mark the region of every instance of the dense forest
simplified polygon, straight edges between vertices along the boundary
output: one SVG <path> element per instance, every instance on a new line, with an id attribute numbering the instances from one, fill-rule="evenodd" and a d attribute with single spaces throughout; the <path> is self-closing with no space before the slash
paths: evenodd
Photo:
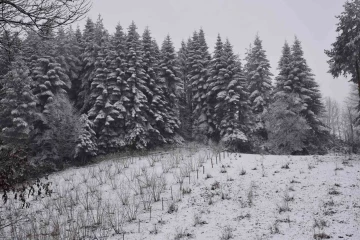
<path id="1" fill-rule="evenodd" d="M 255 36 L 254 41 L 247 50 L 244 65 L 234 51 L 229 39 L 223 39 L 219 33 L 213 52 L 210 53 L 203 28 L 195 31 L 189 39 L 181 43 L 181 48 L 176 52 L 170 36 L 166 36 L 160 46 L 151 35 L 149 27 L 140 35 L 134 22 L 125 31 L 119 23 L 113 34 L 109 34 L 100 17 L 96 21 L 87 19 L 84 29 L 76 28 L 41 29 L 37 32 L 28 31 L 26 35 L 8 31 L 2 33 L 2 41 L 9 44 L 1 52 L 1 108 L 0 112 L 1 140 L 3 144 L 16 144 L 28 149 L 34 162 L 56 165 L 76 160 L 85 161 L 94 156 L 127 150 L 146 149 L 167 144 L 181 143 L 185 140 L 193 140 L 208 143 L 219 143 L 230 150 L 248 152 L 263 152 L 283 154 L 313 154 L 326 152 L 326 143 L 329 139 L 329 129 L 322 120 L 325 109 L 316 79 L 305 60 L 300 40 L 295 37 L 293 44 L 285 42 L 278 65 L 279 72 L 273 83 L 268 59 L 259 36 Z"/>

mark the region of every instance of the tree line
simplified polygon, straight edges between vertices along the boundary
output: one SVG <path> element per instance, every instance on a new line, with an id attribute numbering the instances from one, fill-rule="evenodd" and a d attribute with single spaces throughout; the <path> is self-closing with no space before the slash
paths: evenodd
<path id="1" fill-rule="evenodd" d="M 84 29 L 60 28 L 56 31 L 45 26 L 37 32 L 29 31 L 23 36 L 10 31 L 2 31 L 2 43 L 11 38 L 11 48 L 1 49 L 1 84 L 0 117 L 1 141 L 5 144 L 18 144 L 30 150 L 32 160 L 54 166 L 75 160 L 86 161 L 93 156 L 132 149 L 146 149 L 165 144 L 173 144 L 188 140 L 219 143 L 230 149 L 251 152 L 267 151 L 273 153 L 316 153 L 325 150 L 322 144 L 330 134 L 320 117 L 325 108 L 315 78 L 305 60 L 300 41 L 296 37 L 291 47 L 285 41 L 278 67 L 279 72 L 273 84 L 269 61 L 258 34 L 247 51 L 244 65 L 235 53 L 229 39 L 223 40 L 219 34 L 214 49 L 211 54 L 202 28 L 181 44 L 177 52 L 169 35 L 158 45 L 148 28 L 140 35 L 134 22 L 125 30 L 119 23 L 113 34 L 108 34 L 99 15 L 97 21 L 87 19 Z"/>

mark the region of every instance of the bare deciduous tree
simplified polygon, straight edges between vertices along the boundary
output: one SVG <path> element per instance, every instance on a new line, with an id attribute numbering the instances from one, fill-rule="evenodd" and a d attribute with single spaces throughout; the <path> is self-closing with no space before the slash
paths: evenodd
<path id="1" fill-rule="evenodd" d="M 341 118 L 340 120 L 341 114 L 341 109 L 339 103 L 335 100 L 330 97 L 326 97 L 324 100 L 325 109 L 325 113 L 323 116 L 323 121 L 326 125 L 326 126 L 330 128 L 331 132 L 332 135 L 340 137 L 340 126 Z"/>
<path id="2" fill-rule="evenodd" d="M 52 28 L 56 28 L 60 26 L 71 24 L 80 19 L 90 10 L 91 4 L 89 0 L 0 0 L 0 26 L 2 29 L 13 28 L 34 28 L 39 30 Z"/>

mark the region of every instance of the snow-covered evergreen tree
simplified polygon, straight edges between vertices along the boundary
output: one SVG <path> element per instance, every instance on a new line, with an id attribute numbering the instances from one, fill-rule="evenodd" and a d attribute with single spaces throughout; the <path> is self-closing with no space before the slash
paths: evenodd
<path id="1" fill-rule="evenodd" d="M 19 60 L 12 64 L 11 70 L 4 77 L 1 83 L 4 87 L 1 94 L 2 98 L 0 101 L 0 136 L 4 143 L 8 143 L 19 144 L 27 146 L 31 132 L 33 129 L 33 123 L 36 113 L 36 99 L 31 90 L 32 80 L 29 75 L 29 71 L 24 62 Z"/>
<path id="2" fill-rule="evenodd" d="M 192 108 L 193 130 L 193 135 L 198 139 L 205 140 L 208 130 L 208 122 L 207 118 L 208 112 L 208 107 L 206 99 L 207 88 L 208 70 L 208 66 L 210 61 L 206 43 L 202 29 L 200 33 L 194 32 L 191 43 L 188 48 L 189 52 L 188 59 L 189 69 L 188 78 L 190 82 L 191 86 L 192 94 Z"/>
<path id="3" fill-rule="evenodd" d="M 93 124 L 92 122 L 88 120 L 88 118 L 86 114 L 82 114 L 80 118 L 80 132 L 75 149 L 75 153 L 74 158 L 76 158 L 83 162 L 86 162 L 89 158 L 97 155 L 98 151 L 96 136 L 96 134 L 93 129 Z"/>
<path id="4" fill-rule="evenodd" d="M 180 116 L 180 123 L 181 121 L 180 130 L 181 134 L 187 139 L 191 139 L 192 135 L 192 130 L 191 132 L 192 127 L 191 114 L 192 116 L 191 107 L 191 90 L 189 81 L 188 76 L 189 71 L 188 58 L 188 45 L 182 40 L 181 46 L 177 54 L 177 63 L 179 70 L 179 76 L 181 80 L 181 90 L 179 98 Z M 192 39 L 187 40 L 190 42 Z"/>
<path id="5" fill-rule="evenodd" d="M 296 94 L 301 101 L 300 101 L 302 105 L 300 114 L 305 118 L 311 129 L 310 133 L 305 141 L 307 151 L 313 153 L 321 151 L 319 143 L 327 140 L 328 132 L 324 126 L 320 119 L 320 115 L 324 109 L 323 103 L 321 101 L 321 95 L 318 88 L 318 85 L 315 81 L 314 76 L 309 68 L 303 55 L 303 51 L 301 45 L 301 43 L 296 37 L 294 43 L 291 48 L 285 43 L 282 56 L 279 62 L 279 75 L 275 78 L 276 82 L 276 86 L 274 92 L 274 102 L 278 99 L 286 99 L 286 95 L 292 94 Z"/>
<path id="6" fill-rule="evenodd" d="M 249 141 L 247 135 L 248 131 L 248 120 L 249 110 L 248 93 L 246 90 L 244 74 L 237 56 L 233 52 L 233 48 L 228 39 L 223 46 L 222 57 L 224 64 L 219 73 L 219 79 L 223 79 L 223 84 L 218 86 L 219 90 L 216 97 L 217 102 L 214 109 L 218 126 L 218 129 L 220 133 L 220 141 L 230 148 L 235 149 L 249 150 Z"/>
<path id="7" fill-rule="evenodd" d="M 270 64 L 267 58 L 266 53 L 262 46 L 262 42 L 257 34 L 253 46 L 247 54 L 246 58 L 246 63 L 244 69 L 248 85 L 249 98 L 251 106 L 253 113 L 259 117 L 259 114 L 263 113 L 264 109 L 266 109 L 270 102 L 270 94 L 272 89 L 271 82 L 271 78 L 272 74 L 270 71 Z"/>
<path id="8" fill-rule="evenodd" d="M 306 119 L 312 130 L 308 144 L 309 151 L 317 151 L 319 146 L 319 142 L 325 142 L 328 134 L 328 132 L 324 125 L 320 119 L 320 115 L 324 110 L 324 106 L 322 102 L 322 97 L 320 92 L 319 87 L 314 78 L 314 75 L 309 68 L 303 55 L 303 51 L 301 45 L 301 43 L 296 37 L 294 43 L 291 49 L 292 57 L 291 65 L 291 70 L 289 80 L 293 83 L 290 86 L 294 93 L 298 93 L 301 98 L 304 102 L 303 110 L 302 113 Z"/>
<path id="9" fill-rule="evenodd" d="M 80 55 L 82 50 L 81 49 L 81 44 L 78 39 L 71 27 L 69 27 L 66 32 L 63 28 L 59 28 L 58 32 L 55 38 L 54 45 L 55 45 L 54 56 L 57 62 L 61 64 L 61 67 L 65 70 L 65 74 L 69 77 L 72 87 L 69 92 L 70 98 L 75 101 L 77 100 L 77 96 L 80 90 L 81 82 L 79 78 L 81 67 Z"/>
<path id="10" fill-rule="evenodd" d="M 278 68 L 279 72 L 277 76 L 275 78 L 275 87 L 273 91 L 273 97 L 276 101 L 276 98 L 281 97 L 292 92 L 292 89 L 290 85 L 291 81 L 288 81 L 291 69 L 290 65 L 292 60 L 291 51 L 291 50 L 287 42 L 285 42 L 285 43 L 282 50 L 282 54 L 280 59 L 278 63 Z"/>
<path id="11" fill-rule="evenodd" d="M 175 132 L 176 132 L 180 125 L 179 116 L 179 97 L 181 89 L 181 81 L 179 77 L 179 70 L 177 66 L 175 50 L 173 44 L 169 35 L 168 35 L 162 43 L 159 67 L 159 77 L 164 85 L 163 93 L 165 98 L 165 108 L 167 109 L 166 114 L 165 132 L 168 137 L 174 136 Z"/>
<path id="12" fill-rule="evenodd" d="M 108 72 L 105 60 L 105 51 L 99 51 L 97 59 L 95 65 L 95 76 L 92 80 L 90 91 L 90 97 L 89 102 L 94 103 L 88 112 L 88 116 L 89 120 L 93 122 L 93 128 L 96 134 L 98 141 L 98 146 L 101 153 L 106 153 L 108 143 L 110 139 L 105 128 L 115 121 L 108 113 L 105 106 L 107 102 L 108 97 L 107 80 L 107 76 Z"/>
<path id="13" fill-rule="evenodd" d="M 218 35 L 215 47 L 209 69 L 210 75 L 208 82 L 208 86 L 207 99 L 209 106 L 209 113 L 208 117 L 209 127 L 208 136 L 216 141 L 220 141 L 219 120 L 222 117 L 217 115 L 215 111 L 215 108 L 218 103 L 217 96 L 218 93 L 223 90 L 226 85 L 226 80 L 222 71 L 226 66 L 223 49 L 223 43 L 221 39 L 220 35 Z M 220 114 L 220 111 L 217 112 Z"/>
<path id="14" fill-rule="evenodd" d="M 142 45 L 140 41 L 140 37 L 136 30 L 137 28 L 134 22 L 128 27 L 128 32 L 126 40 L 126 45 L 127 53 L 125 58 L 127 67 L 125 73 L 125 78 L 129 87 L 125 93 L 128 95 L 129 101 L 126 106 L 127 112 L 127 117 L 125 125 L 126 130 L 125 141 L 127 146 L 139 149 L 146 148 L 150 142 L 149 131 L 155 131 L 148 121 L 149 118 L 148 113 L 151 109 L 148 109 L 148 100 L 144 92 L 149 91 L 147 83 L 147 78 L 142 57 L 143 57 Z"/>
<path id="15" fill-rule="evenodd" d="M 95 102 L 91 102 L 90 93 L 90 87 L 96 71 L 95 67 L 95 63 L 98 56 L 98 52 L 103 49 L 108 47 L 109 37 L 107 32 L 104 28 L 100 15 L 96 23 L 94 23 L 91 19 L 87 19 L 87 20 L 83 34 L 83 51 L 81 55 L 82 67 L 80 73 L 80 77 L 82 81 L 81 85 L 81 89 L 77 103 L 77 107 L 82 113 L 86 113 Z"/>

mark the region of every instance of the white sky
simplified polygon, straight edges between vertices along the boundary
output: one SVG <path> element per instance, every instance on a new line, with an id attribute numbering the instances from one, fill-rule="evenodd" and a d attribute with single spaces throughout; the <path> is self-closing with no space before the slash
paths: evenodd
<path id="1" fill-rule="evenodd" d="M 302 43 L 304 54 L 308 64 L 313 71 L 320 86 L 323 96 L 330 96 L 342 103 L 347 96 L 351 85 L 344 78 L 334 79 L 328 72 L 327 57 L 324 53 L 324 49 L 330 49 L 330 45 L 334 42 L 337 35 L 335 31 L 337 20 L 334 16 L 342 13 L 345 0 L 93 0 L 93 6 L 88 15 L 95 21 L 100 13 L 105 26 L 110 33 L 114 32 L 115 26 L 119 21 L 123 28 L 127 29 L 133 19 L 141 35 L 146 26 L 149 26 L 153 36 L 160 46 L 165 36 L 169 33 L 177 49 L 179 48 L 182 39 L 186 40 L 196 30 L 202 27 L 205 33 L 210 53 L 214 48 L 218 32 L 223 39 L 228 38 L 234 47 L 234 51 L 239 54 L 242 61 L 245 56 L 245 49 L 252 43 L 257 32 L 263 41 L 263 46 L 271 63 L 272 73 L 276 75 L 277 64 L 281 55 L 281 50 L 286 38 L 291 45 L 296 34 Z M 82 20 L 79 24 L 82 28 L 86 20 Z"/>

